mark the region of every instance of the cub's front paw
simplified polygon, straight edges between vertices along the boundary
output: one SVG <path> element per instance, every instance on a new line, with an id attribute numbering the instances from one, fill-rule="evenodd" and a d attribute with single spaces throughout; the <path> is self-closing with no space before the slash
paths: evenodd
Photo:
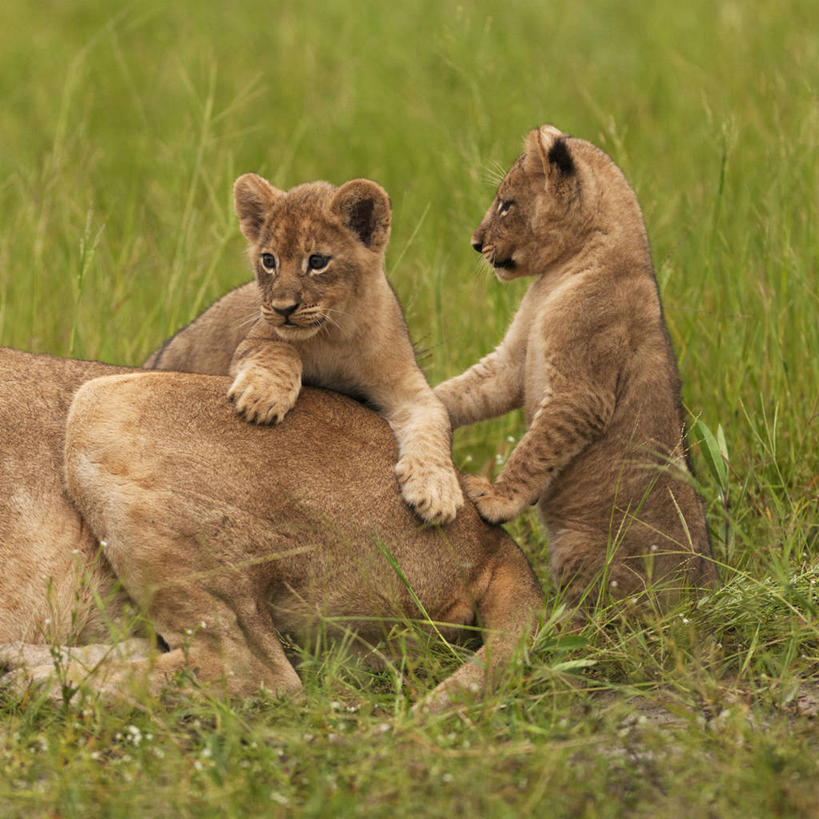
<path id="1" fill-rule="evenodd" d="M 403 498 L 425 521 L 435 524 L 445 524 L 454 520 L 458 511 L 463 504 L 463 495 L 454 468 L 451 464 L 441 465 L 434 465 L 412 456 L 403 456 L 395 466 L 395 473 L 399 482 Z"/>
<path id="2" fill-rule="evenodd" d="M 250 365 L 244 368 L 238 373 L 228 391 L 228 398 L 233 402 L 236 412 L 248 422 L 261 424 L 280 423 L 297 400 L 301 386 L 300 378 L 284 378 L 273 373 L 263 367 Z"/>
<path id="3" fill-rule="evenodd" d="M 482 518 L 491 523 L 500 523 L 510 520 L 519 514 L 521 510 L 519 503 L 513 499 L 499 494 L 492 483 L 486 477 L 475 475 L 464 475 L 464 484 L 468 495 L 475 504 L 478 511 Z"/>

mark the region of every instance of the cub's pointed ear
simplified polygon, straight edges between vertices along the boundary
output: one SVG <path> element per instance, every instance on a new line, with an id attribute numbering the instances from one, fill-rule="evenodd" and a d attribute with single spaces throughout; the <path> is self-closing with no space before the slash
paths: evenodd
<path id="1" fill-rule="evenodd" d="M 548 177 L 553 177 L 557 176 L 568 177 L 575 174 L 576 168 L 569 148 L 566 141 L 566 135 L 553 126 L 545 125 L 530 131 L 525 140 L 524 169 L 530 176 L 544 175 Z"/>
<path id="2" fill-rule="evenodd" d="M 337 191 L 331 203 L 331 210 L 340 216 L 345 226 L 354 233 L 365 246 L 377 253 L 383 253 L 389 240 L 391 220 L 391 204 L 389 196 L 381 186 L 367 179 L 356 179 L 345 183 Z"/>
<path id="3" fill-rule="evenodd" d="M 275 201 L 284 195 L 282 191 L 278 190 L 262 177 L 252 173 L 248 173 L 239 177 L 234 184 L 234 208 L 239 219 L 241 232 L 249 242 L 253 243 L 258 239 L 267 214 Z"/>

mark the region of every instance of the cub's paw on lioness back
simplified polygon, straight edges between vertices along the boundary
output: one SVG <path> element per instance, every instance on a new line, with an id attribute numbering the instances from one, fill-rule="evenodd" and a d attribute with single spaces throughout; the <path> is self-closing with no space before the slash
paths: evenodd
<path id="1" fill-rule="evenodd" d="M 263 424 L 280 423 L 295 404 L 301 389 L 302 362 L 295 352 L 283 345 L 271 341 L 256 344 L 253 353 L 241 358 L 242 363 L 228 391 L 228 396 L 233 403 L 236 412 L 249 422 Z"/>

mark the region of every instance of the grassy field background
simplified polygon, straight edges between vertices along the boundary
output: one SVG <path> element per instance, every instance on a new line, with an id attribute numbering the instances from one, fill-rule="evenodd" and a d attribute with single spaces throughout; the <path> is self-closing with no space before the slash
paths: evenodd
<path id="1" fill-rule="evenodd" d="M 819 589 L 819 415 L 818 156 L 819 29 L 815 2 L 540 2 L 524 0 L 390 4 L 333 0 L 274 3 L 45 2 L 3 1 L 0 34 L 0 344 L 133 365 L 223 291 L 250 278 L 230 199 L 233 179 L 252 169 L 284 188 L 311 179 L 374 178 L 391 192 L 395 215 L 387 266 L 432 383 L 464 370 L 499 341 L 526 283 L 501 287 L 478 262 L 468 239 L 528 129 L 546 121 L 601 145 L 621 165 L 643 204 L 670 331 L 679 357 L 689 422 L 724 432 L 726 460 L 710 463 L 696 426 L 693 450 L 726 586 L 706 600 L 644 623 L 612 621 L 604 610 L 570 642 L 545 639 L 492 698 L 422 724 L 407 716 L 409 698 L 442 678 L 453 661 L 434 644 L 405 657 L 409 687 L 356 667 L 341 650 L 303 651 L 304 703 L 153 702 L 117 711 L 77 697 L 68 707 L 0 701 L 0 811 L 4 816 L 349 815 L 814 815 L 819 801 Z M 518 414 L 457 433 L 455 460 L 473 471 L 491 466 L 524 429 Z M 533 515 L 509 527 L 550 587 L 545 539 Z"/>

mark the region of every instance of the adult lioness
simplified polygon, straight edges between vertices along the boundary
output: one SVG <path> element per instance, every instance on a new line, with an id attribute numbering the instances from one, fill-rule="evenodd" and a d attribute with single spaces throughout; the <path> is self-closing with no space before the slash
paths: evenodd
<path id="1" fill-rule="evenodd" d="M 382 269 L 389 236 L 391 211 L 388 195 L 377 183 L 362 179 L 350 181 L 338 188 L 324 182 L 307 183 L 282 193 L 256 174 L 244 174 L 234 185 L 235 208 L 244 234 L 260 295 L 256 321 L 248 321 L 241 308 L 236 316 L 236 331 L 219 332 L 222 353 L 214 352 L 214 340 L 203 331 L 201 351 L 192 344 L 191 337 L 213 323 L 223 325 L 243 303 L 241 290 L 211 310 L 211 319 L 188 327 L 187 342 L 172 342 L 149 359 L 151 366 L 200 372 L 229 372 L 234 378 L 228 393 L 237 411 L 248 421 L 261 423 L 280 422 L 295 403 L 302 381 L 364 398 L 384 415 L 395 433 L 400 453 L 395 469 L 405 499 L 427 522 L 444 523 L 453 520 L 464 499 L 450 457 L 451 434 L 446 410 L 435 397 L 417 363 L 401 309 Z"/>
<path id="2" fill-rule="evenodd" d="M 620 169 L 597 147 L 545 125 L 527 135 L 524 154 L 512 165 L 471 241 L 503 282 L 526 275 L 535 277 L 501 345 L 469 370 L 437 386 L 435 392 L 448 409 L 453 428 L 524 407 L 528 429 L 493 483 L 473 475 L 464 484 L 484 518 L 492 522 L 507 521 L 535 501 L 549 534 L 552 571 L 571 599 L 578 599 L 605 574 L 607 587 L 619 594 L 633 594 L 652 582 L 672 588 L 685 581 L 699 587 L 716 581 L 702 505 L 690 482 L 677 369 L 664 321 L 640 208 Z"/>
<path id="3" fill-rule="evenodd" d="M 277 427 L 251 426 L 238 419 L 223 397 L 229 380 L 188 374 L 128 372 L 99 363 L 70 361 L 0 348 L 0 565 L 0 668 L 29 667 L 23 676 L 46 676 L 54 670 L 49 643 L 80 645 L 66 654 L 62 670 L 72 682 L 84 678 L 108 652 L 111 624 L 128 636 L 127 606 L 134 601 L 147 610 L 170 649 L 151 663 L 126 658 L 147 646 L 127 640 L 100 671 L 109 686 L 144 666 L 154 691 L 177 669 L 189 667 L 202 683 L 223 678 L 228 694 L 251 695 L 261 686 L 284 695 L 301 686 L 277 639 L 276 629 L 303 637 L 317 627 L 351 630 L 365 641 L 378 640 L 397 618 L 420 618 L 419 606 L 451 636 L 476 621 L 486 627 L 486 664 L 470 662 L 442 683 L 432 702 L 444 702 L 453 688 L 480 686 L 511 656 L 516 641 L 530 629 L 542 596 L 524 556 L 502 530 L 483 524 L 471 504 L 445 530 L 420 526 L 390 479 L 395 445 L 385 421 L 354 401 L 329 392 L 306 389 L 286 420 Z M 65 441 L 68 497 L 61 481 Z M 70 397 L 79 388 L 66 424 Z"/>

